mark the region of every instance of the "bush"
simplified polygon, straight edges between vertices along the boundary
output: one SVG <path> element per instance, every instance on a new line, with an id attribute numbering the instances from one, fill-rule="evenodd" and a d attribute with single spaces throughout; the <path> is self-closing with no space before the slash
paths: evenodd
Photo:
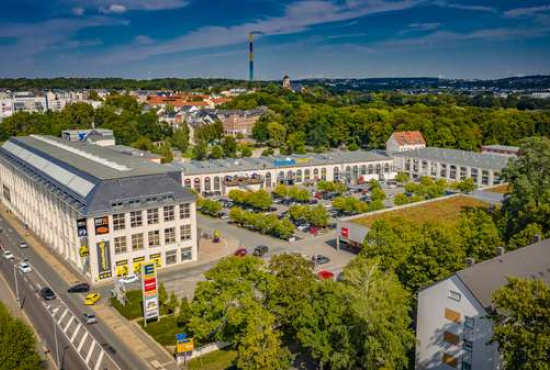
<path id="1" fill-rule="evenodd" d="M 197 205 L 202 213 L 207 214 L 213 216 L 217 216 L 220 211 L 221 211 L 223 207 L 221 203 L 220 202 L 216 200 L 204 199 L 200 199 L 197 203 Z"/>
<path id="2" fill-rule="evenodd" d="M 278 185 L 273 192 L 278 198 L 288 198 L 294 200 L 298 202 L 306 202 L 311 198 L 309 191 L 306 189 L 301 188 L 297 186 L 292 186 Z"/>
<path id="3" fill-rule="evenodd" d="M 268 210 L 272 204 L 272 200 L 271 196 L 268 192 L 264 190 L 260 190 L 255 192 L 249 191 L 235 190 L 231 190 L 228 195 L 231 200 L 238 204 L 251 207 L 256 209 L 263 210 Z"/>
<path id="4" fill-rule="evenodd" d="M 144 325 L 142 320 L 139 321 L 140 326 L 160 344 L 164 346 L 171 346 L 176 345 L 176 335 L 180 333 L 185 333 L 189 330 L 184 326 L 180 326 L 178 322 L 177 317 L 172 315 L 163 317 L 158 322 L 153 320 L 148 322 L 146 328 Z"/>
<path id="5" fill-rule="evenodd" d="M 347 185 L 341 182 L 331 182 L 322 180 L 317 183 L 317 190 L 322 191 L 332 192 L 336 192 L 340 194 L 345 192 L 348 190 Z"/>
<path id="6" fill-rule="evenodd" d="M 322 205 L 314 206 L 294 205 L 289 208 L 289 213 L 292 220 L 299 221 L 303 221 L 317 227 L 326 227 L 328 223 L 329 217 L 327 210 Z"/>
<path id="7" fill-rule="evenodd" d="M 344 197 L 340 196 L 333 200 L 332 204 L 333 208 L 334 208 L 348 214 L 355 214 L 364 213 L 368 212 L 369 206 L 366 202 L 361 201 L 351 196 Z"/>

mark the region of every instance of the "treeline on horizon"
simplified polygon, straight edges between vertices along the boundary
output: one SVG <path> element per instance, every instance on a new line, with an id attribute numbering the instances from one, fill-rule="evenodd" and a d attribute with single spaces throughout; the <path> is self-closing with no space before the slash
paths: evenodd
<path id="1" fill-rule="evenodd" d="M 176 90 L 181 91 L 203 89 L 211 89 L 215 91 L 234 87 L 251 88 L 266 87 L 271 84 L 279 84 L 278 80 L 250 81 L 239 79 L 217 78 L 159 78 L 143 80 L 137 79 L 111 78 L 85 78 L 59 77 L 57 78 L 0 78 L 0 88 L 16 90 L 33 89 L 84 89 L 145 90 Z M 320 86 L 335 91 L 353 90 L 358 91 L 390 91 L 398 89 L 434 89 L 446 87 L 458 89 L 471 88 L 526 89 L 550 89 L 550 76 L 537 75 L 522 77 L 511 77 L 499 79 L 476 80 L 464 79 L 443 79 L 431 77 L 398 77 L 376 78 L 340 78 L 328 79 L 324 78 L 300 79 L 294 81 L 306 87 Z"/>

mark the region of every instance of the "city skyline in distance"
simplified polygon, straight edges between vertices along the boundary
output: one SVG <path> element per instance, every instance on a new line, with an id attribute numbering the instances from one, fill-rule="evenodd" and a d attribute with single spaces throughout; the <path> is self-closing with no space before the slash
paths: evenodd
<path id="1" fill-rule="evenodd" d="M 287 74 L 293 79 L 320 78 L 430 77 L 473 79 L 487 79 L 550 73 L 550 2 L 537 0 L 500 2 L 491 0 L 480 1 L 462 0 L 311 0 L 277 1 L 233 0 L 229 1 L 169 0 L 150 1 L 134 0 L 56 0 L 49 3 L 7 0 L 0 18 L 0 77 L 118 77 L 142 79 L 169 77 L 218 77 L 246 79 L 248 72 L 248 31 L 259 31 L 265 34 L 255 40 L 255 76 L 261 80 L 276 80 Z"/>

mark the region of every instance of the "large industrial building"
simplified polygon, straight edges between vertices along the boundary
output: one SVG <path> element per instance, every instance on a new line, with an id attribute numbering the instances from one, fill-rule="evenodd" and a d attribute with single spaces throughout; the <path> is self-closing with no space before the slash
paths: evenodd
<path id="1" fill-rule="evenodd" d="M 319 180 L 334 181 L 343 181 L 351 183 L 359 183 L 374 179 L 393 179 L 396 174 L 393 167 L 393 159 L 380 153 L 361 151 L 336 151 L 322 154 L 280 156 L 234 159 L 224 159 L 205 161 L 194 161 L 175 163 L 183 172 L 183 185 L 187 188 L 191 188 L 204 195 L 215 195 L 226 194 L 230 189 L 240 188 L 252 190 L 265 189 L 270 190 L 280 183 L 293 184 L 312 183 Z"/>
<path id="2" fill-rule="evenodd" d="M 197 248 L 195 196 L 181 186 L 181 171 L 171 167 L 148 162 L 141 158 L 86 142 L 75 142 L 49 136 L 32 135 L 24 137 L 13 137 L 0 147 L 0 173 L 1 185 L 0 194 L 2 203 L 53 249 L 93 282 L 104 280 L 134 272 L 139 273 L 142 263 L 153 260 L 160 267 L 176 265 L 197 259 Z"/>

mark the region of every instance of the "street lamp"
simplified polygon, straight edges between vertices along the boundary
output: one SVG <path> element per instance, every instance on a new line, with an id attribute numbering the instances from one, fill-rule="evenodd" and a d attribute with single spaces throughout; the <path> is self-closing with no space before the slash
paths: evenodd
<path id="1" fill-rule="evenodd" d="M 55 321 L 55 317 L 56 316 L 52 315 L 52 319 L 54 330 L 54 337 L 55 341 L 56 355 L 57 369 L 61 369 L 60 365 L 59 356 L 58 342 L 57 335 L 57 326 Z"/>
<path id="2" fill-rule="evenodd" d="M 17 273 L 16 266 L 15 262 L 13 262 L 14 276 L 15 287 L 16 293 L 16 300 L 18 304 L 19 305 L 20 305 L 20 301 L 18 285 Z"/>

